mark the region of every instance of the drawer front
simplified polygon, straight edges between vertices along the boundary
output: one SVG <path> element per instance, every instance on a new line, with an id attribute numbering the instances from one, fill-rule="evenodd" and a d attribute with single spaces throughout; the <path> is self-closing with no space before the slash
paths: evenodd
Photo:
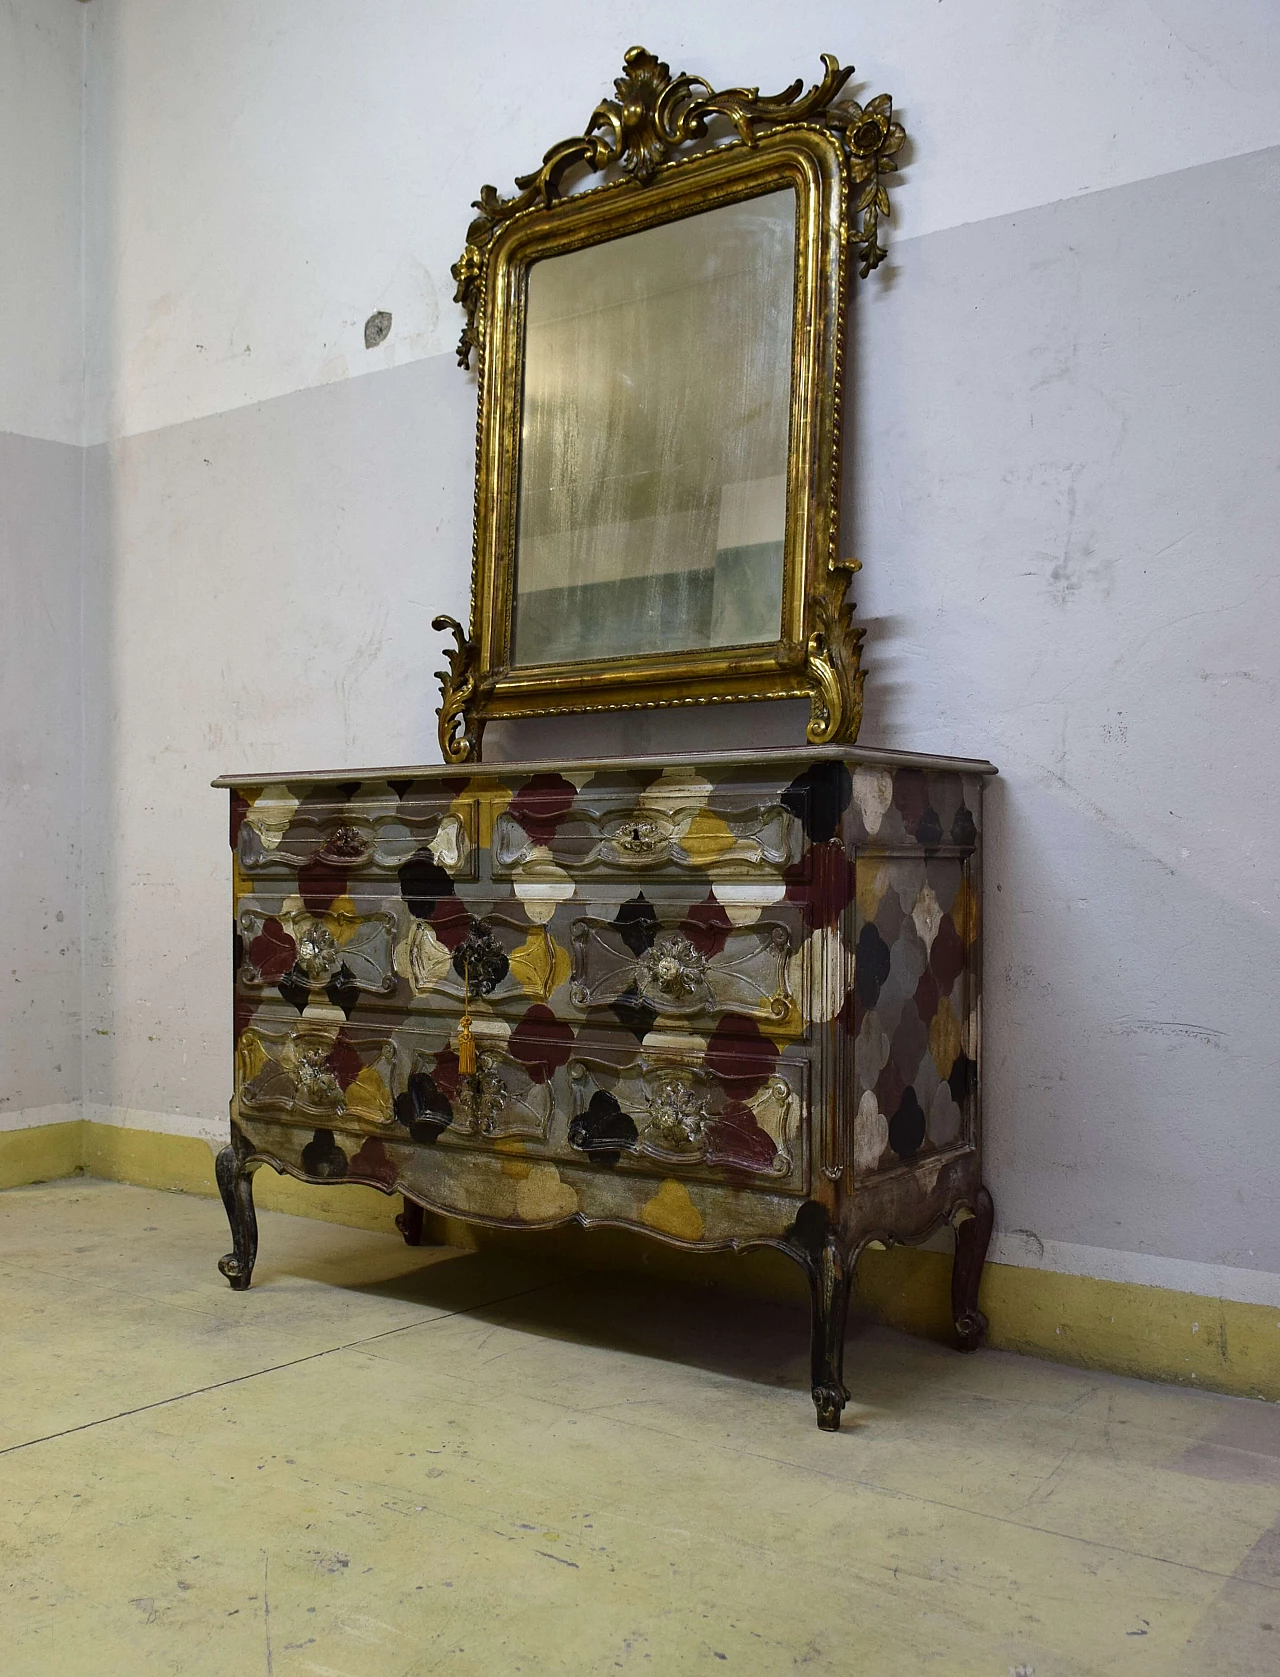
<path id="1" fill-rule="evenodd" d="M 641 1046 L 624 1032 L 574 1031 L 544 1011 L 507 1034 L 493 1029 L 492 1021 L 477 1020 L 477 1070 L 460 1076 L 455 1038 L 443 1020 L 436 1029 L 419 1021 L 397 1028 L 306 1017 L 291 1019 L 259 1010 L 241 1033 L 236 1051 L 236 1094 L 240 1114 L 314 1131 L 313 1174 L 324 1175 L 323 1154 L 337 1174 L 342 1150 L 332 1151 L 334 1133 L 353 1133 L 446 1148 L 463 1147 L 661 1177 L 685 1175 L 778 1193 L 804 1193 L 808 1184 L 807 1133 L 808 1063 L 802 1056 L 788 1057 L 739 1019 L 737 1037 L 722 1032 L 710 1040 L 674 1037 Z"/>
<path id="2" fill-rule="evenodd" d="M 814 1016 L 815 954 L 841 970 L 816 974 L 817 983 L 840 996 L 817 1003 L 821 1018 L 838 1011 L 853 975 L 843 943 L 807 936 L 802 910 L 778 893 L 771 902 L 746 905 L 734 897 L 727 908 L 716 896 L 676 898 L 671 888 L 651 901 L 645 891 L 611 902 L 574 893 L 555 902 L 451 900 L 429 920 L 412 920 L 396 952 L 397 967 L 412 989 L 414 1011 L 459 1014 L 468 993 L 474 1010 L 509 1018 L 521 1016 L 532 1003 L 550 1007 L 560 1018 L 617 1024 L 641 1038 L 659 1021 L 705 1032 L 729 1015 L 745 1016 L 777 1035 L 804 1039 Z"/>
<path id="3" fill-rule="evenodd" d="M 477 799 L 471 798 L 401 798 L 388 786 L 360 787 L 345 801 L 307 797 L 299 800 L 284 786 L 264 788 L 251 805 L 236 811 L 233 843 L 240 870 L 247 879 L 294 876 L 303 896 L 331 898 L 358 888 L 366 878 L 380 879 L 407 871 L 411 881 L 415 867 L 429 886 L 434 868 L 452 881 L 476 878 L 479 827 Z"/>
<path id="4" fill-rule="evenodd" d="M 692 883 L 705 876 L 748 879 L 803 875 L 806 853 L 802 821 L 781 801 L 780 788 L 733 784 L 715 786 L 690 771 L 668 771 L 645 784 L 634 777 L 595 776 L 580 788 L 557 774 L 536 775 L 523 783 L 493 821 L 491 862 L 494 879 L 516 879 L 526 868 L 550 865 L 577 879 L 653 878 Z"/>

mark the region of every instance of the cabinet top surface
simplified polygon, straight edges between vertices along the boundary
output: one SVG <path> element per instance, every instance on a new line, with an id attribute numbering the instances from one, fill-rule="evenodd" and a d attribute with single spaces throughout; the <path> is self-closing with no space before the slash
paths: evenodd
<path id="1" fill-rule="evenodd" d="M 713 766 L 759 766 L 764 770 L 792 763 L 800 765 L 829 761 L 888 768 L 909 767 L 990 776 L 999 772 L 988 760 L 865 747 L 772 748 L 684 754 L 638 755 L 592 759 L 575 757 L 466 763 L 222 775 L 211 783 L 216 788 L 254 787 L 280 783 L 347 783 L 390 779 L 422 781 L 446 779 L 518 776 L 564 770 L 578 771 Z"/>

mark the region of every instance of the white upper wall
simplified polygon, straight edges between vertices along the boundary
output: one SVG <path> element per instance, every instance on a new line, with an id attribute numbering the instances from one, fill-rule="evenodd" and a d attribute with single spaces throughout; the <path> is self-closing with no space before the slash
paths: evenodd
<path id="1" fill-rule="evenodd" d="M 0 432 L 78 444 L 82 435 L 83 342 L 81 237 L 82 229 L 82 130 L 86 9 L 75 0 L 0 0 L 0 265 Z"/>
<path id="2" fill-rule="evenodd" d="M 481 183 L 508 191 L 554 141 L 581 130 L 635 41 L 718 85 L 756 83 L 773 92 L 794 75 L 816 76 L 823 49 L 858 65 L 857 89 L 899 99 L 916 158 L 894 194 L 895 239 L 975 221 L 1280 143 L 1280 40 L 1274 0 L 908 0 L 856 7 L 843 0 L 681 0 L 622 0 L 595 10 L 564 0 L 493 0 L 461 6 L 434 0 L 343 0 L 115 0 L 90 8 L 88 438 L 140 432 L 451 349 L 460 326 L 450 275 Z M 19 333 L 67 318 L 24 253 L 20 284 L 0 330 Z M 0 32 L 38 11 L 71 36 L 82 9 L 66 0 L 5 0 Z M 372 353 L 363 347 L 363 322 L 377 308 L 392 311 L 392 334 Z M 55 124 L 56 104 L 26 93 L 25 135 Z M 6 145 L 0 167 L 23 168 Z"/>

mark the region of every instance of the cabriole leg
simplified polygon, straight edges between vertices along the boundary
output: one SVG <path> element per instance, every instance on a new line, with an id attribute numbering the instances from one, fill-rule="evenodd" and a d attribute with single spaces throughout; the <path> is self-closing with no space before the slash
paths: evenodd
<path id="1" fill-rule="evenodd" d="M 400 1232 L 407 1246 L 418 1247 L 423 1244 L 424 1222 L 424 1210 L 422 1206 L 406 1197 L 402 1200 L 402 1211 L 395 1217 L 395 1225 Z"/>
<path id="2" fill-rule="evenodd" d="M 257 1165 L 249 1160 L 250 1147 L 242 1132 L 233 1123 L 231 1143 L 219 1153 L 216 1162 L 216 1178 L 230 1226 L 233 1250 L 219 1260 L 218 1268 L 234 1290 L 246 1290 L 250 1284 L 257 1253 L 257 1226 L 252 1194 L 252 1178 Z"/>
<path id="3" fill-rule="evenodd" d="M 843 1355 L 848 1302 L 853 1267 L 842 1245 L 829 1236 L 814 1261 L 806 1266 L 811 1288 L 811 1382 L 818 1427 L 827 1431 L 839 1431 L 841 1413 L 850 1395 L 843 1382 Z"/>
<path id="4" fill-rule="evenodd" d="M 958 1348 L 965 1351 L 975 1350 L 985 1341 L 989 1323 L 978 1307 L 979 1287 L 993 1227 L 993 1201 L 985 1186 L 980 1186 L 975 1197 L 974 1214 L 955 1226 L 955 1250 L 952 1279 L 952 1309 Z"/>

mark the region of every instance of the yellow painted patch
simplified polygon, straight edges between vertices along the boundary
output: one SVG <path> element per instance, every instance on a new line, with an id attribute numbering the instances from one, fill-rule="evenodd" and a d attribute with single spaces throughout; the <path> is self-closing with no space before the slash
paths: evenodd
<path id="1" fill-rule="evenodd" d="M 694 816 L 680 841 L 682 847 L 695 865 L 705 866 L 734 848 L 736 841 L 725 821 L 704 807 Z"/>
<path id="2" fill-rule="evenodd" d="M 510 954 L 509 965 L 511 974 L 527 994 L 547 1000 L 571 975 L 571 962 L 568 954 L 544 928 L 533 928 L 523 943 Z"/>
<path id="3" fill-rule="evenodd" d="M 761 1018 L 759 1025 L 762 1034 L 780 1048 L 803 1035 L 804 1027 L 803 1017 L 794 996 L 787 996 L 787 1012 L 781 1019 Z"/>
<path id="4" fill-rule="evenodd" d="M 478 799 L 478 844 L 484 850 L 491 846 L 494 827 L 500 814 L 504 812 L 511 801 L 512 793 L 507 789 L 495 788 L 490 781 L 474 777 L 450 806 L 451 812 L 458 816 L 465 824 L 469 817 L 471 801 Z"/>
<path id="5" fill-rule="evenodd" d="M 393 1105 L 390 1091 L 377 1070 L 371 1066 L 363 1068 L 345 1091 L 346 1110 L 354 1117 L 363 1122 L 381 1125 L 390 1123 L 393 1113 Z"/>
<path id="6" fill-rule="evenodd" d="M 355 903 L 349 895 L 343 894 L 336 898 L 322 918 L 324 923 L 339 944 L 345 945 L 360 928 L 360 918 Z"/>
<path id="7" fill-rule="evenodd" d="M 501 1159 L 501 1170 L 503 1175 L 516 1180 L 527 1179 L 532 1169 L 530 1162 L 522 1157 L 526 1150 L 524 1141 L 517 1137 L 507 1137 L 496 1140 L 493 1145 L 495 1154 L 504 1155 Z"/>
<path id="8" fill-rule="evenodd" d="M 578 1209 L 578 1196 L 574 1189 L 562 1181 L 556 1166 L 549 1164 L 538 1164 L 531 1167 L 526 1178 L 520 1182 L 515 1195 L 515 1213 L 523 1220 L 529 1222 L 541 1222 L 561 1219 L 571 1215 Z"/>
<path id="9" fill-rule="evenodd" d="M 940 1002 L 929 1029 L 929 1050 L 939 1077 L 945 1081 L 950 1075 L 952 1068 L 961 1048 L 961 1033 L 959 1024 L 951 1008 L 949 999 L 944 997 Z"/>
<path id="10" fill-rule="evenodd" d="M 873 920 L 888 884 L 889 874 L 887 866 L 881 861 L 868 859 L 857 861 L 855 879 L 856 899 L 860 917 L 864 922 Z"/>
<path id="11" fill-rule="evenodd" d="M 254 887 L 253 881 L 246 875 L 239 862 L 238 855 L 233 851 L 232 862 L 233 886 L 233 903 L 237 904 L 241 898 L 252 894 Z"/>
<path id="12" fill-rule="evenodd" d="M 704 1233 L 704 1221 L 684 1185 L 675 1179 L 664 1179 L 655 1196 L 642 1207 L 641 1218 L 646 1225 L 658 1231 L 686 1241 L 699 1241 Z"/>
<path id="13" fill-rule="evenodd" d="M 257 1077 L 265 1065 L 267 1056 L 260 1039 L 254 1031 L 248 1030 L 242 1034 L 235 1051 L 235 1085 L 237 1090 L 242 1089 Z"/>
<path id="14" fill-rule="evenodd" d="M 951 916 L 958 933 L 967 946 L 973 944 L 978 935 L 980 924 L 980 898 L 966 879 L 962 879 L 951 908 Z"/>

